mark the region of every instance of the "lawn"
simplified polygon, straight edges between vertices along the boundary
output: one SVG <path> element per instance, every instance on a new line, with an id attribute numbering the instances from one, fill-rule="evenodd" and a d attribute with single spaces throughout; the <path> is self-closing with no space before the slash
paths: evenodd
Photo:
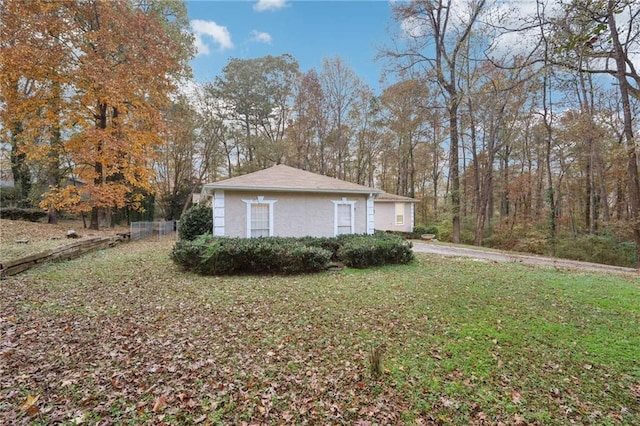
<path id="1" fill-rule="evenodd" d="M 640 285 L 634 277 L 561 271 L 549 268 L 418 255 L 412 265 L 284 277 L 203 277 L 179 271 L 168 258 L 172 241 L 133 242 L 64 263 L 47 265 L 0 282 L 0 423 L 17 424 L 83 423 L 88 424 L 458 424 L 640 424 Z M 370 355 L 375 348 L 384 348 L 381 375 L 372 374 Z"/>

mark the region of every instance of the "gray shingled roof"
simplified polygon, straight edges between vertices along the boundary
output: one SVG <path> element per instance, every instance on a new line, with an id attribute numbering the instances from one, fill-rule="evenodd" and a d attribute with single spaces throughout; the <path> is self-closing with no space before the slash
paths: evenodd
<path id="1" fill-rule="evenodd" d="M 228 190 L 251 190 L 274 191 L 301 192 L 349 193 L 381 194 L 383 191 L 369 187 L 306 171 L 281 164 L 255 172 L 204 185 L 204 191 L 217 189 Z"/>
<path id="2" fill-rule="evenodd" d="M 416 203 L 420 200 L 413 198 L 388 193 L 384 192 L 386 193 L 379 194 L 376 196 L 375 201 L 388 202 L 398 202 L 402 201 L 407 202 L 412 202 Z"/>

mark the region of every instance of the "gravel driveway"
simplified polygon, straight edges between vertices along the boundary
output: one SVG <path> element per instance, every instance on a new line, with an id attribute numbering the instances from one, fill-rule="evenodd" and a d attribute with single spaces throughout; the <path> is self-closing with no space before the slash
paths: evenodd
<path id="1" fill-rule="evenodd" d="M 413 250 L 417 253 L 426 253 L 444 256 L 467 257 L 478 259 L 546 266 L 553 266 L 559 268 L 585 271 L 602 272 L 611 272 L 635 275 L 640 277 L 640 270 L 637 269 L 570 260 L 509 252 L 490 250 L 479 248 L 472 248 L 433 242 L 413 241 Z"/>

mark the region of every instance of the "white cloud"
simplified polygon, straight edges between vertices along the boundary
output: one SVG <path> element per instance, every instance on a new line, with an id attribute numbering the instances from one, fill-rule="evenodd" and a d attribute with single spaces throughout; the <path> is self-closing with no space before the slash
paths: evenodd
<path id="1" fill-rule="evenodd" d="M 498 57 L 511 57 L 517 55 L 525 55 L 536 47 L 540 34 L 539 30 L 535 25 L 538 7 L 543 7 L 534 0 L 507 0 L 489 9 L 487 16 L 487 21 L 505 30 L 496 33 L 490 48 L 491 54 Z M 550 0 L 544 4 L 544 13 L 548 18 L 557 15 L 558 0 Z"/>
<path id="2" fill-rule="evenodd" d="M 193 20 L 190 22 L 195 38 L 195 42 L 198 54 L 199 55 L 206 55 L 210 54 L 209 46 L 206 42 L 210 39 L 217 44 L 219 50 L 224 50 L 233 48 L 233 44 L 231 40 L 231 36 L 227 28 L 218 24 L 213 21 Z"/>
<path id="3" fill-rule="evenodd" d="M 258 12 L 277 10 L 283 8 L 287 6 L 286 0 L 260 0 L 254 4 L 253 9 Z"/>
<path id="4" fill-rule="evenodd" d="M 267 44 L 271 44 L 272 40 L 272 38 L 270 34 L 265 32 L 260 32 L 254 29 L 251 33 L 251 40 L 254 41 L 263 43 Z"/>
<path id="5" fill-rule="evenodd" d="M 405 35 L 411 38 L 416 38 L 425 37 L 428 33 L 428 27 L 426 23 L 421 19 L 414 16 L 403 19 L 400 25 L 402 30 Z"/>

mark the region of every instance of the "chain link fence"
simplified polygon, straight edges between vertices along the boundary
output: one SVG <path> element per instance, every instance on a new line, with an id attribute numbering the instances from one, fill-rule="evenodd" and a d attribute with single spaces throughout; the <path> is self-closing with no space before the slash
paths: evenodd
<path id="1" fill-rule="evenodd" d="M 173 237 L 177 231 L 179 223 L 178 221 L 156 221 L 152 222 L 131 222 L 130 229 L 130 236 L 131 240 L 139 240 L 145 238 L 155 238 L 159 240 L 169 237 Z"/>

